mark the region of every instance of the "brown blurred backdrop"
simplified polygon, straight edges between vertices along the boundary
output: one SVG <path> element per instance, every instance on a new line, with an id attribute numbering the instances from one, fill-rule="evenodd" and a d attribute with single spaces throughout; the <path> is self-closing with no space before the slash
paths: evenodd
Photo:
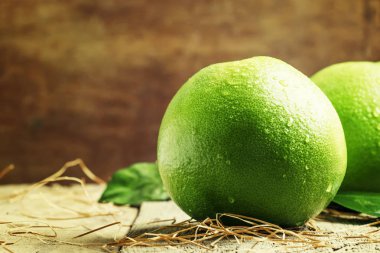
<path id="1" fill-rule="evenodd" d="M 380 60 L 380 0 L 320 0 L 316 1 L 294 0 L 216 0 L 212 1 L 178 0 L 147 1 L 143 0 L 48 0 L 32 0 L 26 1 L 0 0 L 0 170 L 9 163 L 15 163 L 16 169 L 1 182 L 29 182 L 37 180 L 55 171 L 66 161 L 80 157 L 99 175 L 106 178 L 116 169 L 134 162 L 143 161 L 154 161 L 156 157 L 156 142 L 159 125 L 167 104 L 180 86 L 197 70 L 211 63 L 246 58 L 258 55 L 269 55 L 285 60 L 308 75 L 327 65 L 337 62 L 352 60 Z"/>

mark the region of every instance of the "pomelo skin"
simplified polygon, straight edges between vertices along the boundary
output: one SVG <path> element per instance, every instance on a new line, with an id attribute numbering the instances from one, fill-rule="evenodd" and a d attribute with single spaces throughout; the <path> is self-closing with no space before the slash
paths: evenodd
<path id="1" fill-rule="evenodd" d="M 171 101 L 161 123 L 158 140 L 158 166 L 164 185 L 172 198 L 187 214 L 199 221 L 208 217 L 215 218 L 217 213 L 231 213 L 250 216 L 285 226 L 302 225 L 310 218 L 318 214 L 334 197 L 344 177 L 346 166 L 346 149 L 343 131 L 338 115 L 330 102 L 320 89 L 307 77 L 286 63 L 270 57 L 256 57 L 245 60 L 215 64 L 200 70 L 183 85 Z"/>
<path id="2" fill-rule="evenodd" d="M 361 191 L 380 192 L 380 63 L 366 62 L 346 62 L 330 66 L 320 71 L 311 78 L 325 93 L 329 98 L 338 112 L 344 129 L 347 145 L 347 156 L 348 160 L 347 169 L 347 173 L 341 187 L 340 191 Z"/>

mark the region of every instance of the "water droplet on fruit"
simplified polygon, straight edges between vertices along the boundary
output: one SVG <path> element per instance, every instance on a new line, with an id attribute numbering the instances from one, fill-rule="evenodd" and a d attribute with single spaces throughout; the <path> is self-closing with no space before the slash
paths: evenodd
<path id="1" fill-rule="evenodd" d="M 269 135 L 270 131 L 269 129 L 265 129 L 264 131 L 267 135 L 268 133 Z"/>
<path id="2" fill-rule="evenodd" d="M 229 96 L 231 94 L 227 91 L 223 91 L 222 94 L 225 96 Z"/>
<path id="3" fill-rule="evenodd" d="M 373 112 L 373 116 L 377 118 L 378 117 L 380 116 L 380 108 L 378 107 L 377 106 Z"/>
<path id="4" fill-rule="evenodd" d="M 283 174 L 282 177 L 285 178 L 286 178 L 286 174 Z"/>
<path id="5" fill-rule="evenodd" d="M 309 170 L 309 168 L 307 164 L 305 167 L 306 170 Z"/>
<path id="6" fill-rule="evenodd" d="M 326 190 L 326 192 L 330 193 L 332 189 L 332 184 L 329 184 Z"/>
<path id="7" fill-rule="evenodd" d="M 289 127 L 293 125 L 294 121 L 295 120 L 291 117 L 290 117 L 288 122 L 287 125 Z"/>
<path id="8" fill-rule="evenodd" d="M 280 80 L 279 82 L 282 86 L 287 87 L 288 85 L 284 80 Z"/>
<path id="9" fill-rule="evenodd" d="M 303 180 L 303 184 L 306 184 L 306 180 Z"/>
<path id="10" fill-rule="evenodd" d="M 235 200 L 233 197 L 229 196 L 228 198 L 228 202 L 232 204 L 236 201 Z"/>
<path id="11" fill-rule="evenodd" d="M 310 136 L 307 134 L 305 138 L 305 142 L 308 143 L 310 142 Z"/>

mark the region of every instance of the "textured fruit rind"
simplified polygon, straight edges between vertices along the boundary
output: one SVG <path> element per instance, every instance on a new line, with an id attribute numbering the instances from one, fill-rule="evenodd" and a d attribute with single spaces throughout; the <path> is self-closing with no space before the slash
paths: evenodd
<path id="1" fill-rule="evenodd" d="M 268 57 L 256 57 L 245 60 L 216 64 L 207 67 L 198 72 L 183 85 L 174 97 L 168 107 L 161 124 L 158 142 L 158 166 L 164 185 L 175 202 L 187 213 L 195 219 L 214 217 L 216 213 L 234 213 L 251 216 L 287 226 L 301 225 L 310 218 L 316 215 L 332 200 L 338 189 L 344 176 L 346 167 L 346 149 L 344 136 L 340 120 L 329 100 L 311 80 L 289 65 L 279 60 Z"/>
<path id="2" fill-rule="evenodd" d="M 331 101 L 339 114 L 345 133 L 347 145 L 347 172 L 341 188 L 342 191 L 361 191 L 380 192 L 380 63 L 366 62 L 346 62 L 330 66 L 320 71 L 311 78 L 325 93 Z"/>

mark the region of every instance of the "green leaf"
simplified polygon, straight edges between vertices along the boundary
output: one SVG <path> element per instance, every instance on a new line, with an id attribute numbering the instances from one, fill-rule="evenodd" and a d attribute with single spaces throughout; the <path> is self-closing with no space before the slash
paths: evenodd
<path id="1" fill-rule="evenodd" d="M 137 163 L 125 168 L 121 169 L 114 173 L 99 201 L 100 202 L 112 202 L 119 205 L 123 205 L 127 204 L 134 205 L 138 205 L 145 201 L 151 201 L 168 200 L 169 196 L 164 189 L 158 170 L 156 163 Z"/>
<path id="2" fill-rule="evenodd" d="M 380 193 L 364 192 L 341 192 L 336 195 L 333 201 L 334 202 L 340 205 L 353 210 L 373 216 L 380 217 Z"/>

